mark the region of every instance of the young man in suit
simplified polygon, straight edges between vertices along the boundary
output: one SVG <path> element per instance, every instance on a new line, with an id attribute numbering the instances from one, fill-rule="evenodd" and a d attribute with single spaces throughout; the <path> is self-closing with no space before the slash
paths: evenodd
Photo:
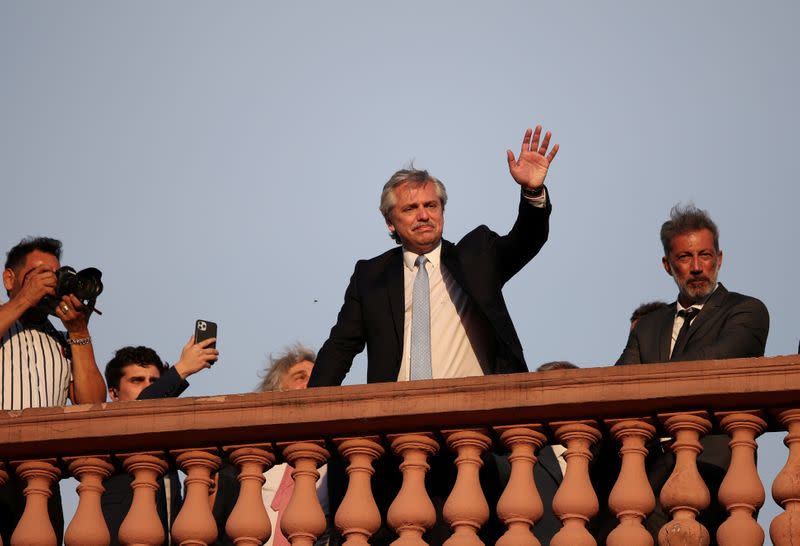
<path id="1" fill-rule="evenodd" d="M 675 281 L 679 290 L 677 302 L 642 317 L 631 331 L 625 348 L 616 365 L 752 357 L 763 357 L 769 328 L 769 316 L 765 305 L 757 299 L 729 291 L 717 280 L 723 257 L 719 244 L 718 228 L 706 212 L 691 205 L 681 207 L 676 205 L 661 229 L 661 239 L 664 251 L 662 263 L 665 270 Z M 715 531 L 727 516 L 725 509 L 716 501 L 717 490 L 730 464 L 730 452 L 727 435 L 707 435 L 702 441 L 704 452 L 698 457 L 698 467 L 711 492 L 712 500 L 710 507 L 697 518 L 708 528 L 712 545 L 716 543 Z M 647 464 L 648 473 L 657 498 L 674 465 L 674 455 L 657 441 L 651 444 Z M 670 518 L 659 505 L 646 521 L 646 526 L 655 535 Z"/>
<path id="2" fill-rule="evenodd" d="M 219 352 L 207 346 L 217 341 L 213 338 L 195 344 L 193 336 L 183 348 L 179 361 L 172 367 L 165 365 L 155 350 L 142 346 L 130 346 L 119 349 L 105 367 L 105 375 L 110 399 L 114 402 L 155 399 L 179 396 L 189 385 L 186 378 L 209 367 L 218 359 Z M 131 506 L 133 498 L 132 482 L 134 477 L 124 471 L 107 477 L 103 483 L 105 490 L 101 498 L 101 508 L 111 536 L 110 546 L 119 546 L 119 530 Z M 181 507 L 180 483 L 177 470 L 172 470 L 160 479 L 156 500 L 158 513 L 164 529 L 165 545 L 170 544 L 170 534 L 171 526 Z"/>

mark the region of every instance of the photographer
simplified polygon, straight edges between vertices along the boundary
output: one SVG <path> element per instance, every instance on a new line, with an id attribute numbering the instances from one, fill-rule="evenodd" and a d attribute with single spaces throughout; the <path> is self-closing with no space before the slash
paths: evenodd
<path id="1" fill-rule="evenodd" d="M 61 242 L 50 238 L 25 238 L 8 252 L 3 277 L 3 283 L 10 300 L 0 307 L 0 409 L 8 410 L 65 405 L 68 397 L 74 404 L 105 402 L 105 382 L 96 364 L 88 327 L 90 311 L 74 294 L 68 294 L 56 299 L 58 283 L 56 272 L 60 267 Z M 10 536 L 24 509 L 23 483 L 13 477 L 0 490 L 0 534 L 5 544 L 10 544 Z M 51 517 L 59 542 L 63 533 L 63 518 L 57 486 L 49 503 Z M 52 311 L 62 323 L 67 333 L 58 331 L 47 317 Z"/>

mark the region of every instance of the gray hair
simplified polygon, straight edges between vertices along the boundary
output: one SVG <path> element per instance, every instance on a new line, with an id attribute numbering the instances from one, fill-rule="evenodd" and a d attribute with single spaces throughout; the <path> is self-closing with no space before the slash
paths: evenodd
<path id="1" fill-rule="evenodd" d="M 269 364 L 266 373 L 257 387 L 257 392 L 280 391 L 282 382 L 285 376 L 292 367 L 300 362 L 307 361 L 314 363 L 316 359 L 316 355 L 314 351 L 304 346 L 299 343 L 295 343 L 276 356 L 269 354 Z"/>
<path id="2" fill-rule="evenodd" d="M 717 226 L 710 217 L 707 211 L 697 208 L 692 202 L 683 207 L 679 204 L 674 205 L 670 212 L 670 219 L 665 222 L 661 227 L 660 236 L 664 251 L 665 256 L 668 256 L 671 249 L 672 240 L 676 237 L 691 231 L 696 231 L 706 229 L 712 233 L 713 237 L 715 250 L 719 252 L 719 232 Z"/>
<path id="3" fill-rule="evenodd" d="M 429 174 L 428 170 L 421 170 L 415 169 L 412 164 L 409 168 L 399 170 L 393 174 L 383 187 L 381 196 L 379 209 L 384 218 L 388 220 L 390 212 L 396 203 L 396 197 L 393 191 L 400 185 L 407 182 L 417 185 L 422 185 L 428 182 L 432 183 L 441 202 L 442 209 L 444 209 L 448 199 L 446 189 L 443 183 L 437 178 Z M 402 244 L 396 232 L 391 232 L 390 235 L 398 244 Z"/>

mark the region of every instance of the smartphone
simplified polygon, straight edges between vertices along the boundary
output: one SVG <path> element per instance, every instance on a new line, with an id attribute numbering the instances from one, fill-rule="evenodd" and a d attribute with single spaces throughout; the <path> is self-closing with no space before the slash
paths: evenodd
<path id="1" fill-rule="evenodd" d="M 199 343 L 207 339 L 217 337 L 217 324 L 214 322 L 206 320 L 197 320 L 195 324 L 195 343 Z M 210 348 L 216 348 L 216 341 L 209 345 Z"/>

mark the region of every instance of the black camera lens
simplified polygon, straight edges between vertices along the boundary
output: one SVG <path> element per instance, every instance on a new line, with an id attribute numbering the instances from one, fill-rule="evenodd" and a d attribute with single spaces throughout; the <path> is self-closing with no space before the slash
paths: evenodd
<path id="1" fill-rule="evenodd" d="M 88 268 L 76 273 L 72 268 L 64 267 L 57 272 L 58 282 L 57 294 L 59 298 L 70 293 L 82 301 L 95 299 L 101 293 L 103 289 L 101 278 L 102 273 L 96 268 Z"/>

